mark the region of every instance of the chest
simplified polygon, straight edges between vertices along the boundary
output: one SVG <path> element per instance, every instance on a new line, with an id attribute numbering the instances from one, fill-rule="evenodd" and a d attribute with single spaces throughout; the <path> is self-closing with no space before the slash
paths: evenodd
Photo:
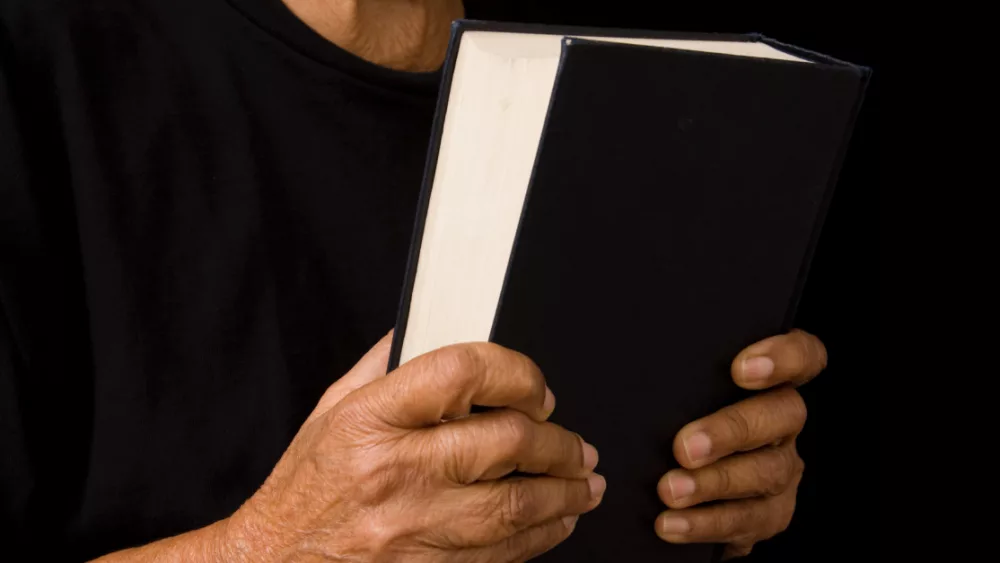
<path id="1" fill-rule="evenodd" d="M 340 372 L 393 324 L 433 113 L 430 100 L 414 101 L 332 76 L 309 73 L 294 65 L 262 64 L 252 69 L 218 60 L 213 67 L 202 61 L 170 62 L 123 74 L 124 65 L 86 69 L 78 86 L 81 103 L 66 108 L 67 152 L 92 322 L 96 363 L 120 361 L 108 371 L 145 372 L 147 381 L 168 391 L 177 388 L 176 373 L 244 372 L 243 364 L 262 354 L 279 356 L 297 379 Z M 122 343 L 132 352 L 122 357 Z"/>

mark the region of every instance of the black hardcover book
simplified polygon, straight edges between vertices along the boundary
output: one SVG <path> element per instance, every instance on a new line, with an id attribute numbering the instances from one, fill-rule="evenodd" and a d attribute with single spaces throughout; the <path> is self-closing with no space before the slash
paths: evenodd
<path id="1" fill-rule="evenodd" d="M 668 546 L 654 534 L 653 521 L 665 507 L 655 493 L 659 476 L 678 465 L 672 456 L 672 438 L 683 425 L 745 396 L 729 378 L 731 360 L 745 345 L 792 328 L 796 305 L 867 81 L 868 70 L 758 36 L 668 34 L 461 22 L 454 26 L 389 369 L 420 354 L 453 342 L 490 340 L 529 355 L 539 364 L 559 401 L 552 420 L 578 433 L 597 447 L 608 488 L 601 506 L 581 519 L 572 537 L 539 560 L 556 562 L 611 561 L 707 562 L 717 557 L 717 545 Z"/>

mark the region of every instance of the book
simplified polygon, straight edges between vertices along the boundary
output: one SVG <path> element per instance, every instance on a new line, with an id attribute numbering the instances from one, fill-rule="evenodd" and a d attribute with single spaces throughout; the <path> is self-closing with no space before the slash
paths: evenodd
<path id="1" fill-rule="evenodd" d="M 654 519 L 665 507 L 656 494 L 657 479 L 676 466 L 671 441 L 683 425 L 747 396 L 730 379 L 730 363 L 740 350 L 755 341 L 789 330 L 869 75 L 869 69 L 757 35 L 687 34 L 457 21 L 452 30 L 388 369 L 451 343 L 488 340 L 529 355 L 541 368 L 559 403 L 551 420 L 577 432 L 597 447 L 608 486 L 602 505 L 579 520 L 575 533 L 539 561 L 714 561 L 720 546 L 666 544 L 654 534 Z"/>

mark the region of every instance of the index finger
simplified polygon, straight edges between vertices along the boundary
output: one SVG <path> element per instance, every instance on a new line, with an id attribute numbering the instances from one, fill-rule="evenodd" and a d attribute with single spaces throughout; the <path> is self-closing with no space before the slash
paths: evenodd
<path id="1" fill-rule="evenodd" d="M 484 342 L 450 345 L 422 355 L 401 366 L 386 376 L 358 390 L 357 397 L 380 420 L 398 428 L 417 428 L 435 425 L 447 418 L 461 417 L 469 414 L 473 406 L 504 407 L 520 411 L 537 421 L 546 420 L 554 408 L 555 400 L 536 364 L 524 355 L 491 343 Z"/>
<path id="2" fill-rule="evenodd" d="M 732 377 L 737 384 L 746 389 L 757 390 L 788 383 L 795 385 L 801 385 L 812 379 L 827 366 L 827 352 L 825 346 L 815 335 L 796 329 L 788 333 L 767 338 L 748 347 L 738 354 L 731 366 Z"/>

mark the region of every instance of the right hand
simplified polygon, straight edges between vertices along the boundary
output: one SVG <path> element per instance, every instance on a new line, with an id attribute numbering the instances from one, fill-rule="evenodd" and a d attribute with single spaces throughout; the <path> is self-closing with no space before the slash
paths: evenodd
<path id="1" fill-rule="evenodd" d="M 418 357 L 384 376 L 389 343 L 388 335 L 347 374 L 327 391 L 260 490 L 229 519 L 230 546 L 242 560 L 462 562 L 521 562 L 551 549 L 570 535 L 579 515 L 598 506 L 606 481 L 593 472 L 598 453 L 576 434 L 547 421 L 555 402 L 537 366 L 521 354 L 487 343 L 452 345 Z M 472 405 L 500 408 L 469 415 Z M 500 479 L 515 470 L 531 475 Z"/>

